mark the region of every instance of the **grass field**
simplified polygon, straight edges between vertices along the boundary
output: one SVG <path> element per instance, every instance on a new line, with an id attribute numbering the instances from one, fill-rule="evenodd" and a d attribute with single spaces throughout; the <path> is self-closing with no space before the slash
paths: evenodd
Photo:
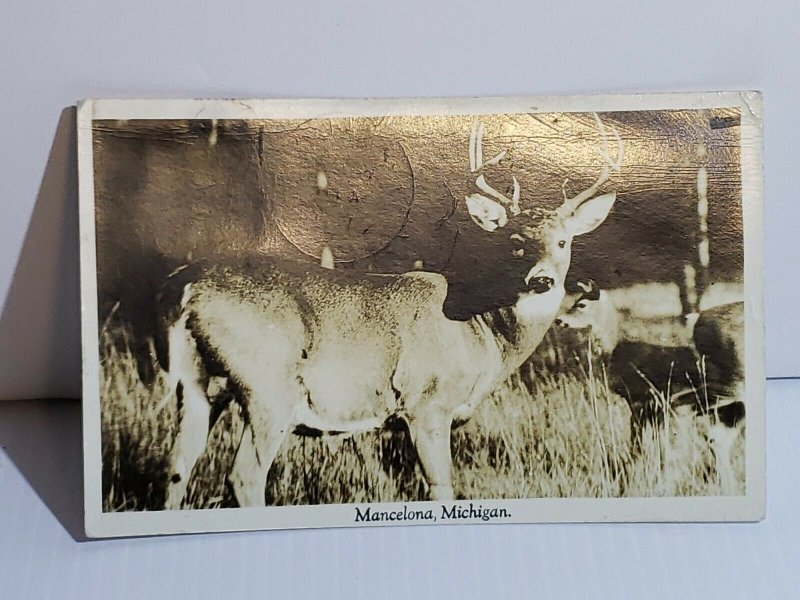
<path id="1" fill-rule="evenodd" d="M 583 344 L 568 346 L 551 334 L 538 355 L 524 368 L 531 370 L 528 377 L 515 376 L 483 403 L 469 422 L 453 431 L 451 440 L 456 494 L 463 498 L 507 498 L 719 495 L 723 492 L 706 432 L 709 425 L 708 418 L 670 415 L 662 428 L 645 430 L 641 451 L 631 454 L 629 427 L 630 413 L 626 402 L 609 391 L 601 364 L 588 360 Z M 101 332 L 101 384 L 104 511 L 162 510 L 165 497 L 167 460 L 176 430 L 176 402 L 159 375 L 151 388 L 141 382 L 127 343 L 126 329 L 117 325 Z M 403 432 L 367 432 L 348 437 L 314 438 L 289 435 L 269 473 L 266 492 L 268 503 L 278 505 L 427 500 L 426 484 Z M 225 482 L 243 428 L 240 408 L 234 401 L 225 406 L 210 433 L 207 449 L 195 468 L 189 485 L 187 505 L 197 508 L 236 506 Z M 744 435 L 735 442 L 733 469 L 737 479 L 736 493 L 744 493 Z M 573 356 L 570 369 L 552 369 L 553 356 Z M 522 380 L 531 381 L 529 390 Z"/>

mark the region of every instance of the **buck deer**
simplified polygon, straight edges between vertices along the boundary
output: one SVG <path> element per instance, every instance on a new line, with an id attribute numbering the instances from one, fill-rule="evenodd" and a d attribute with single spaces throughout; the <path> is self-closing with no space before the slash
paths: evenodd
<path id="1" fill-rule="evenodd" d="M 730 455 L 737 425 L 744 419 L 743 372 L 743 303 L 737 302 L 703 311 L 697 319 L 692 332 L 693 345 L 665 346 L 634 339 L 623 325 L 623 320 L 631 318 L 617 307 L 606 290 L 600 290 L 592 280 L 577 282 L 578 292 L 556 319 L 555 324 L 564 328 L 591 331 L 600 354 L 606 362 L 609 387 L 628 401 L 631 411 L 631 445 L 638 449 L 643 428 L 660 422 L 666 410 L 688 405 L 698 414 L 709 414 L 715 419 L 708 435 L 715 441 L 719 472 L 724 485 L 733 480 L 730 470 Z"/>
<path id="2" fill-rule="evenodd" d="M 453 418 L 464 418 L 531 355 L 552 323 L 564 296 L 564 281 L 570 263 L 572 238 L 593 231 L 605 220 L 616 198 L 614 193 L 595 196 L 612 171 L 619 171 L 623 156 L 622 140 L 612 127 L 617 146 L 616 157 L 611 157 L 605 127 L 596 114 L 605 159 L 601 174 L 590 187 L 552 211 L 521 209 L 517 179 L 511 199 L 493 189 L 482 174 L 474 182 L 482 192 L 467 196 L 464 203 L 473 222 L 488 235 L 513 240 L 517 250 L 507 258 L 518 265 L 513 283 L 516 294 L 512 303 L 460 321 L 447 318 L 442 310 L 451 291 L 443 274 L 417 271 L 395 276 L 352 278 L 340 270 L 302 268 L 262 258 L 248 264 L 187 268 L 175 274 L 168 283 L 177 301 L 160 355 L 181 407 L 178 431 L 171 455 L 166 508 L 181 508 L 192 469 L 205 446 L 209 428 L 208 381 L 213 377 L 226 376 L 246 417 L 246 426 L 228 480 L 240 506 L 264 506 L 267 473 L 285 437 L 291 432 L 329 434 L 377 429 L 397 417 L 406 421 L 433 500 L 454 498 L 451 470 L 450 435 Z M 470 167 L 474 174 L 501 161 L 503 154 L 483 163 L 481 141 L 483 126 L 477 126 L 470 137 Z"/>

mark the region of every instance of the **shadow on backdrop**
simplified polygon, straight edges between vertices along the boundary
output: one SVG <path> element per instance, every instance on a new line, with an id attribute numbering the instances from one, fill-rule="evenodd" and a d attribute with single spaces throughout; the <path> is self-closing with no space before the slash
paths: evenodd
<path id="1" fill-rule="evenodd" d="M 57 397 L 80 398 L 80 322 L 76 108 L 68 107 L 62 111 L 24 242 L 0 317 L 0 399 L 15 399 Z"/>
<path id="2" fill-rule="evenodd" d="M 79 400 L 57 400 L 19 401 L 0 402 L 0 445 L 25 479 L 68 533 L 77 541 L 87 541 L 83 524 L 83 485 L 81 412 Z"/>

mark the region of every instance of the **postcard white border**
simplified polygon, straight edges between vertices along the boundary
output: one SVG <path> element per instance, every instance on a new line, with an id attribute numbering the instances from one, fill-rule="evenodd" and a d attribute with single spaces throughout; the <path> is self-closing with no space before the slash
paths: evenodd
<path id="1" fill-rule="evenodd" d="M 413 521 L 355 523 L 355 506 L 383 511 L 403 510 L 403 503 L 329 505 L 201 510 L 102 513 L 100 390 L 92 133 L 93 119 L 251 119 L 326 118 L 358 116 L 568 112 L 692 109 L 733 107 L 741 109 L 741 166 L 744 227 L 746 319 L 745 377 L 747 410 L 746 461 L 746 495 L 731 497 L 614 498 L 610 499 L 578 498 L 458 501 L 454 504 L 506 508 L 512 516 L 489 523 L 597 522 L 672 522 L 757 521 L 765 516 L 765 381 L 763 312 L 763 218 L 762 105 L 760 92 L 729 92 L 572 96 L 413 99 L 147 100 L 84 100 L 77 110 L 78 141 L 83 368 L 83 405 L 85 524 L 87 537 L 108 537 L 249 530 L 417 524 Z M 441 513 L 441 502 L 415 502 L 406 504 L 414 510 L 432 509 L 437 516 Z M 437 524 L 482 523 L 479 519 L 437 521 Z"/>

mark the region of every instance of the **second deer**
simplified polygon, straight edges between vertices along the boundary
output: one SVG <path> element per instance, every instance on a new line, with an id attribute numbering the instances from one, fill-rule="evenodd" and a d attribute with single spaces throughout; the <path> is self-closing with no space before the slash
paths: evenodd
<path id="1" fill-rule="evenodd" d="M 730 444 L 729 438 L 744 416 L 743 327 L 744 317 L 743 302 L 736 302 L 706 310 L 700 314 L 692 330 L 690 344 L 670 346 L 652 343 L 629 333 L 625 325 L 630 316 L 617 307 L 608 292 L 590 280 L 578 282 L 576 293 L 556 319 L 556 325 L 565 328 L 590 331 L 601 356 L 605 360 L 610 390 L 627 400 L 630 406 L 632 447 L 638 447 L 644 427 L 661 422 L 666 411 L 688 406 L 697 413 L 711 415 L 715 422 L 709 435 L 719 440 L 718 446 Z"/>

